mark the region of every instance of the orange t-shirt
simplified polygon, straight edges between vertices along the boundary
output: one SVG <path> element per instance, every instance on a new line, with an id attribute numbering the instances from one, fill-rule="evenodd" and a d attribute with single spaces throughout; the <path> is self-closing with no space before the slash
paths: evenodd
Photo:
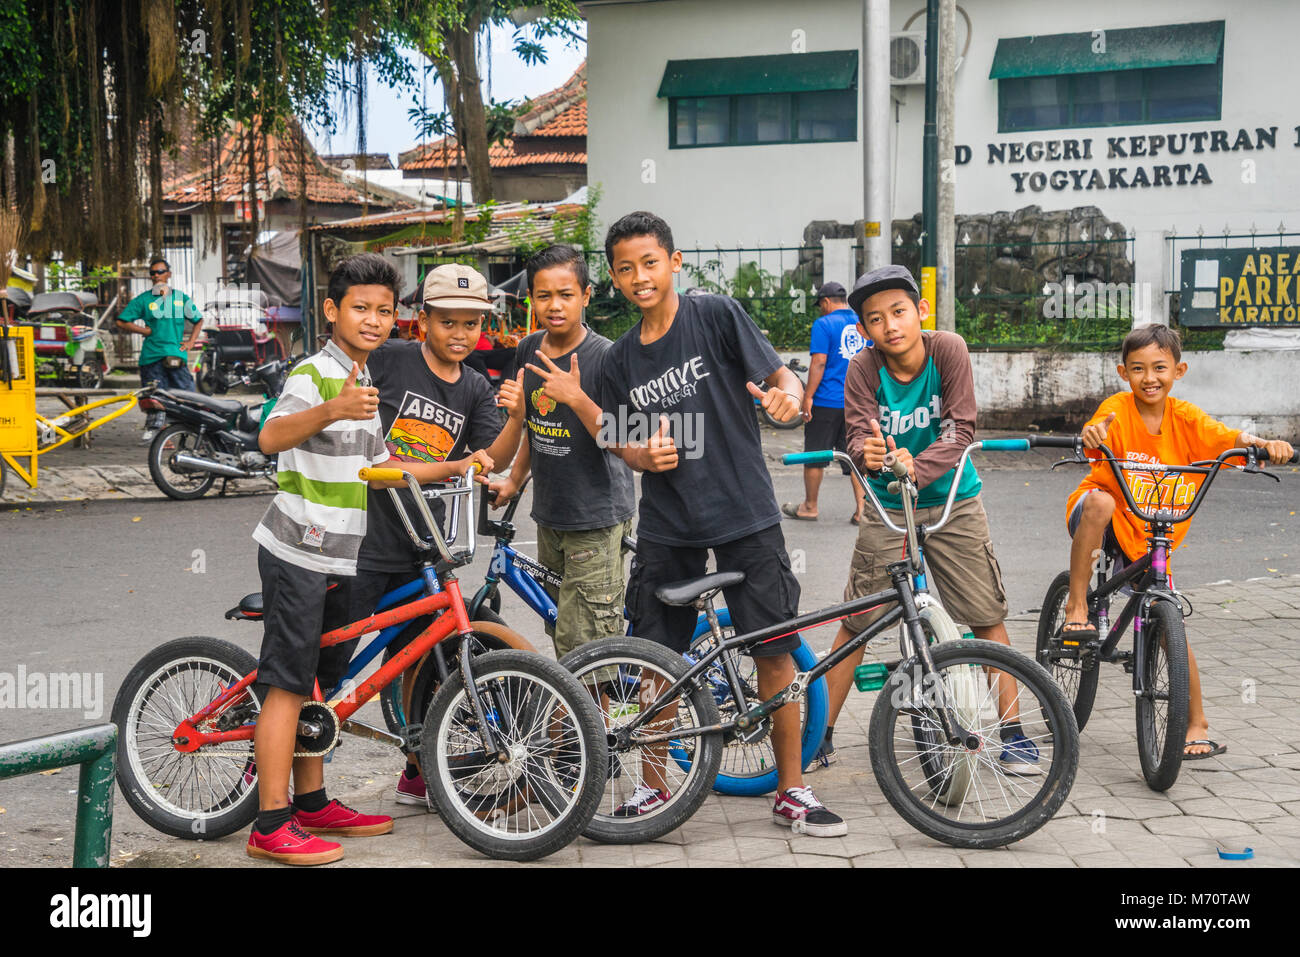
<path id="1" fill-rule="evenodd" d="M 1088 424 L 1100 423 L 1112 412 L 1117 416 L 1109 428 L 1105 442 L 1117 459 L 1143 467 L 1122 472 L 1137 506 L 1148 512 L 1160 507 L 1184 512 L 1207 476 L 1194 473 L 1160 473 L 1160 466 L 1185 465 L 1215 457 L 1238 444 L 1240 431 L 1227 427 L 1191 403 L 1168 397 L 1159 435 L 1150 435 L 1130 391 L 1118 393 L 1104 400 Z M 1109 464 L 1099 461 L 1067 500 L 1066 520 L 1083 494 L 1095 488 L 1110 492 L 1117 506 L 1111 522 L 1117 542 L 1132 561 L 1142 557 L 1147 551 L 1147 527 L 1128 507 Z M 1175 524 L 1170 536 L 1175 550 L 1183 540 L 1190 522 Z M 1097 451 L 1087 451 L 1088 457 L 1098 457 Z"/>

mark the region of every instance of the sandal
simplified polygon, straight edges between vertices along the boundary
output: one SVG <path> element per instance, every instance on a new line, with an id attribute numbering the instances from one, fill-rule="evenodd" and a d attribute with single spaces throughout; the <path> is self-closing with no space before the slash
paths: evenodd
<path id="1" fill-rule="evenodd" d="M 1196 739 L 1185 742 L 1183 757 L 1183 761 L 1198 760 L 1213 757 L 1227 752 L 1227 747 L 1209 739 Z M 1206 745 L 1210 747 L 1210 751 L 1202 753 L 1188 753 L 1186 748 L 1195 745 Z"/>
<path id="2" fill-rule="evenodd" d="M 1070 636 L 1071 642 L 1070 647 L 1083 644 L 1089 641 L 1096 641 L 1099 636 L 1098 628 L 1090 622 L 1075 622 L 1067 621 L 1058 630 L 1056 637 L 1059 643 L 1063 643 L 1066 635 Z"/>
<path id="3" fill-rule="evenodd" d="M 819 516 L 813 515 L 805 515 L 798 512 L 799 503 L 783 503 L 780 509 L 783 514 L 790 518 L 807 521 L 817 521 Z"/>

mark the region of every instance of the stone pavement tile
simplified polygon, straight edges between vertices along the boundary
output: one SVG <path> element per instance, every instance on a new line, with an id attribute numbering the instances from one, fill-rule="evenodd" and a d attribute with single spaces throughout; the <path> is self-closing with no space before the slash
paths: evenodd
<path id="1" fill-rule="evenodd" d="M 788 840 L 778 839 L 738 839 L 736 843 L 738 851 L 742 860 L 747 862 L 754 861 L 764 861 L 774 857 L 787 856 L 792 853 L 792 846 Z"/>
<path id="2" fill-rule="evenodd" d="M 1151 833 L 1158 836 L 1181 836 L 1201 838 L 1212 840 L 1224 837 L 1248 836 L 1258 833 L 1257 826 L 1246 822 L 1222 818 L 1195 816 L 1183 816 L 1175 818 L 1158 818 L 1145 823 Z"/>
<path id="3" fill-rule="evenodd" d="M 1275 803 L 1294 801 L 1300 801 L 1300 783 L 1280 783 L 1237 780 L 1239 781 L 1212 782 L 1208 788 L 1213 794 L 1230 802 L 1243 798 L 1261 799 Z"/>
<path id="4" fill-rule="evenodd" d="M 992 851 L 964 851 L 959 854 L 959 858 L 963 865 L 969 868 L 1019 868 L 1025 866 L 1019 857 L 1012 853 L 996 853 Z"/>
<path id="5" fill-rule="evenodd" d="M 1196 798 L 1179 804 L 1184 814 L 1233 820 L 1256 821 L 1287 814 L 1286 810 L 1274 803 L 1254 800 L 1238 799 L 1227 801 L 1217 797 Z"/>
<path id="6" fill-rule="evenodd" d="M 719 840 L 685 845 L 683 849 L 687 859 L 691 861 L 709 860 L 724 861 L 739 861 L 741 856 L 734 839 L 729 838 L 725 840 Z"/>
<path id="7" fill-rule="evenodd" d="M 852 863 L 848 859 L 826 856 L 795 853 L 790 856 L 795 865 L 801 868 L 813 867 L 820 868 L 852 867 Z"/>
<path id="8" fill-rule="evenodd" d="M 1075 863 L 1070 856 L 1063 854 L 1045 854 L 1022 850 L 1014 844 L 1011 849 L 1011 856 L 1017 866 L 1027 868 L 1050 867 L 1074 867 Z"/>
<path id="9" fill-rule="evenodd" d="M 1081 868 L 1127 868 L 1131 866 L 1131 862 L 1122 852 L 1115 850 L 1101 852 L 1071 855 L 1074 865 Z"/>
<path id="10" fill-rule="evenodd" d="M 1129 797 L 1122 798 L 1112 797 L 1109 801 L 1098 802 L 1097 807 L 1091 810 L 1100 810 L 1110 819 L 1123 819 L 1135 821 L 1144 821 L 1157 818 L 1182 816 L 1183 812 L 1178 806 L 1167 800 L 1135 798 Z"/>
<path id="11" fill-rule="evenodd" d="M 856 833 L 851 830 L 849 834 L 835 838 L 815 838 L 804 835 L 795 835 L 789 843 L 793 850 L 801 854 L 822 854 L 839 857 L 852 858 L 876 852 L 895 848 L 895 842 L 884 834 Z"/>
<path id="12" fill-rule="evenodd" d="M 631 860 L 627 862 L 637 866 L 650 866 L 666 863 L 685 863 L 687 859 L 686 851 L 682 846 L 655 842 L 633 845 L 629 847 Z"/>
<path id="13" fill-rule="evenodd" d="M 1180 778 L 1172 787 L 1163 792 L 1153 791 L 1140 776 L 1137 780 L 1120 782 L 1107 785 L 1106 789 L 1108 793 L 1117 798 L 1146 800 L 1159 799 L 1169 802 L 1207 796 L 1207 791 L 1198 783 L 1185 781 Z"/>
<path id="14" fill-rule="evenodd" d="M 905 867 L 916 866 L 904 854 L 901 850 L 893 849 L 859 856 L 852 859 L 852 867 Z M 959 860 L 953 859 L 959 864 Z"/>

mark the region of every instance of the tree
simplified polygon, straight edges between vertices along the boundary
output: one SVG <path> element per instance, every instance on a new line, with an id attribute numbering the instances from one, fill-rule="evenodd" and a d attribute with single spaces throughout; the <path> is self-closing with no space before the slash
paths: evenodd
<path id="1" fill-rule="evenodd" d="M 494 196 L 489 151 L 494 140 L 489 131 L 489 110 L 484 103 L 478 60 L 478 44 L 481 33 L 491 27 L 515 26 L 510 16 L 521 4 L 508 0 L 426 0 L 404 26 L 404 35 L 434 66 L 445 91 L 451 123 L 463 152 L 475 202 L 489 201 Z M 551 36 L 568 35 L 576 41 L 586 41 L 568 26 L 581 18 L 572 0 L 549 0 L 536 6 L 539 18 L 524 26 L 514 27 L 514 52 L 529 65 L 546 62 L 546 51 L 541 41 Z"/>

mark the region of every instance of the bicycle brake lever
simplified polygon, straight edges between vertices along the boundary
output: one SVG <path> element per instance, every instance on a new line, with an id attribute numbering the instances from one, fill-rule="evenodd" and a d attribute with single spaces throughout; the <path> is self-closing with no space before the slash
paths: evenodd
<path id="1" fill-rule="evenodd" d="M 1052 470 L 1065 465 L 1080 464 L 1091 464 L 1093 461 L 1085 456 L 1077 456 L 1073 458 L 1064 459 L 1052 464 L 1051 469 Z"/>
<path id="2" fill-rule="evenodd" d="M 1243 472 L 1251 474 L 1260 474 L 1271 478 L 1280 484 L 1280 477 L 1266 469 L 1262 468 L 1257 465 L 1249 465 L 1240 467 Z"/>

